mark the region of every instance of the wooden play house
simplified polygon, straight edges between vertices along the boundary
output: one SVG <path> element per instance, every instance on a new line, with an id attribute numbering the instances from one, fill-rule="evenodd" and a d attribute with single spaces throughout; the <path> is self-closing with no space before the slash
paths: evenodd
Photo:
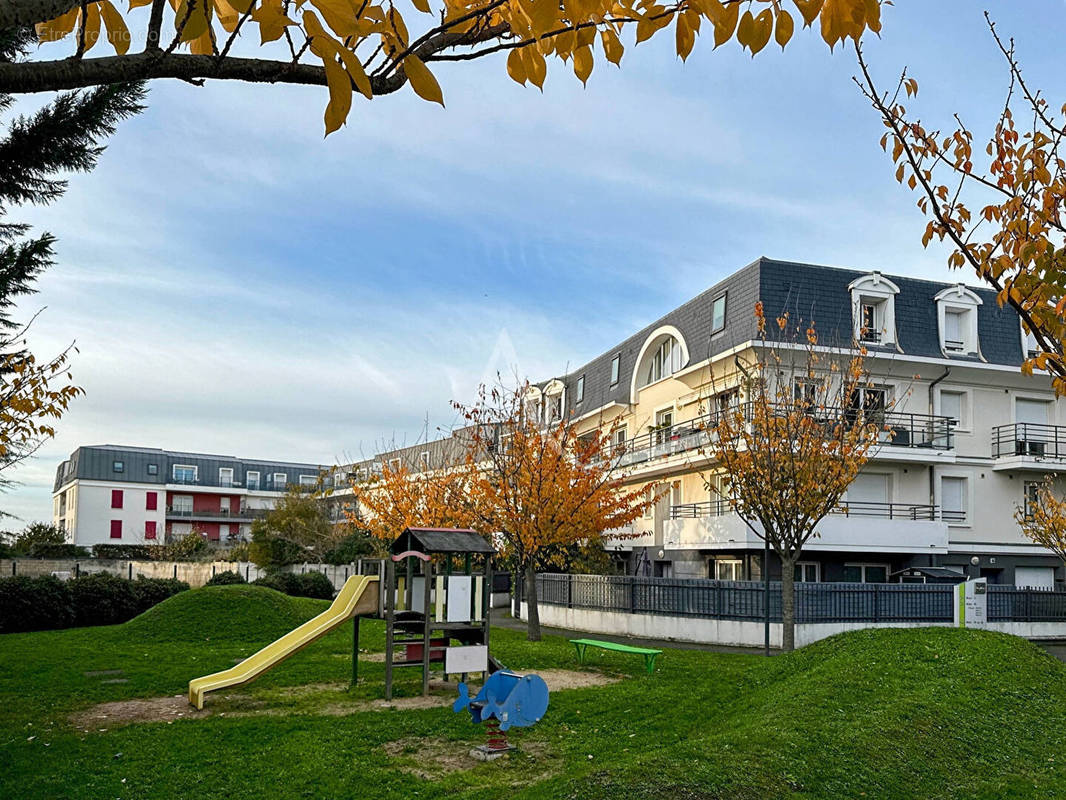
<path id="1" fill-rule="evenodd" d="M 384 611 L 386 626 L 385 697 L 392 698 L 393 671 L 398 668 L 422 668 L 422 694 L 428 694 L 431 669 L 436 668 L 445 676 L 459 674 L 464 682 L 469 673 L 484 673 L 485 678 L 500 666 L 489 655 L 493 547 L 489 541 L 474 531 L 462 529 L 408 528 L 393 542 L 385 570 Z"/>

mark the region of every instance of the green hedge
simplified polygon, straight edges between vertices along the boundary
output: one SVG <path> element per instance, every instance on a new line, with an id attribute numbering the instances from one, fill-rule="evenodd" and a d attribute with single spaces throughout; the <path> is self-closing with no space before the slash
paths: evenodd
<path id="1" fill-rule="evenodd" d="M 252 582 L 255 585 L 265 586 L 292 596 L 322 599 L 332 599 L 335 593 L 332 582 L 323 574 L 316 572 L 297 574 L 285 572 L 276 572 L 264 576 Z"/>
<path id="2" fill-rule="evenodd" d="M 136 560 L 150 560 L 155 558 L 158 554 L 160 546 L 156 545 L 112 544 L 97 544 L 92 546 L 92 554 L 94 558 L 103 559 Z"/>
<path id="3" fill-rule="evenodd" d="M 34 543 L 30 548 L 28 556 L 32 558 L 49 559 L 81 559 L 90 557 L 90 552 L 86 548 L 71 544 L 47 543 Z"/>
<path id="4" fill-rule="evenodd" d="M 208 580 L 205 585 L 225 585 L 242 584 L 246 583 L 246 579 L 239 572 L 227 570 L 218 573 Z"/>
<path id="5" fill-rule="evenodd" d="M 65 582 L 51 576 L 34 578 L 18 576 L 0 579 L 0 633 L 7 633 L 84 626 L 114 624 L 125 622 L 172 595 L 190 588 L 186 582 L 169 579 L 151 579 L 140 576 L 134 582 L 104 572 L 80 576 Z"/>

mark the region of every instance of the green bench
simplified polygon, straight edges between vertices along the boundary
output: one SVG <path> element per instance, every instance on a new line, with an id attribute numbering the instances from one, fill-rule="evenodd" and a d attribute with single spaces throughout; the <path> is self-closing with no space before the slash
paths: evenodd
<path id="1" fill-rule="evenodd" d="M 575 647 L 579 663 L 583 663 L 587 648 L 592 647 L 619 652 L 637 654 L 643 656 L 646 670 L 649 674 L 653 674 L 656 656 L 662 653 L 661 650 L 637 647 L 606 641 L 587 639 L 575 639 L 570 641 Z"/>

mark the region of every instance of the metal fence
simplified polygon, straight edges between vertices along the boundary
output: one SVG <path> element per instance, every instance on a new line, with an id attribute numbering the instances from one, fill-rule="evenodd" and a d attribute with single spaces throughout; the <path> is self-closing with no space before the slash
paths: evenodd
<path id="1" fill-rule="evenodd" d="M 763 582 L 556 574 L 537 575 L 538 601 L 543 604 L 625 613 L 751 621 L 764 621 L 766 593 Z M 950 584 L 796 583 L 795 588 L 795 616 L 797 623 L 881 622 L 948 623 L 953 622 L 957 588 Z M 991 585 L 988 603 L 989 621 L 1066 622 L 1066 591 L 1033 589 Z M 770 582 L 770 620 L 781 622 L 781 583 Z"/>

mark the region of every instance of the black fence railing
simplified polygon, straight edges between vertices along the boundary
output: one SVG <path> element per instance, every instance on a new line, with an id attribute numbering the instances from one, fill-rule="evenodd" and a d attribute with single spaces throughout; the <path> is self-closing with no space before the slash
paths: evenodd
<path id="1" fill-rule="evenodd" d="M 952 522 L 966 521 L 964 512 L 941 512 L 938 506 L 932 505 L 855 501 L 841 502 L 841 503 L 830 513 L 850 517 L 869 517 L 904 520 L 934 520 L 941 519 Z M 719 499 L 710 501 L 672 505 L 670 511 L 670 519 L 714 517 L 732 513 L 731 505 L 728 500 Z M 962 519 L 957 517 L 962 513 Z"/>
<path id="2" fill-rule="evenodd" d="M 1016 423 L 994 427 L 992 431 L 992 457 L 1026 456 L 1038 458 L 1062 460 L 1066 458 L 1066 426 L 1051 425 L 1031 423 Z"/>
<path id="3" fill-rule="evenodd" d="M 710 447 L 714 441 L 714 430 L 721 414 L 741 412 L 745 419 L 751 419 L 753 404 L 747 403 L 726 411 L 717 411 L 699 416 L 691 420 L 654 428 L 645 433 L 613 446 L 612 453 L 622 467 L 663 457 Z M 833 422 L 842 416 L 852 424 L 861 418 L 882 425 L 885 430 L 881 438 L 881 445 L 914 448 L 953 449 L 955 420 L 951 417 L 888 411 L 867 411 L 862 414 L 856 409 L 837 409 L 835 418 L 827 416 L 826 423 Z M 781 406 L 782 414 L 793 409 L 787 406 Z"/>
<path id="4" fill-rule="evenodd" d="M 766 595 L 763 583 L 756 581 L 737 581 L 556 574 L 537 575 L 538 601 L 542 604 L 624 613 L 751 621 L 764 621 Z M 805 583 L 796 583 L 796 621 L 800 623 L 885 622 L 952 623 L 958 587 L 947 584 Z M 988 600 L 989 621 L 1066 622 L 1066 591 L 991 585 Z M 770 583 L 770 620 L 781 622 L 781 583 Z"/>

